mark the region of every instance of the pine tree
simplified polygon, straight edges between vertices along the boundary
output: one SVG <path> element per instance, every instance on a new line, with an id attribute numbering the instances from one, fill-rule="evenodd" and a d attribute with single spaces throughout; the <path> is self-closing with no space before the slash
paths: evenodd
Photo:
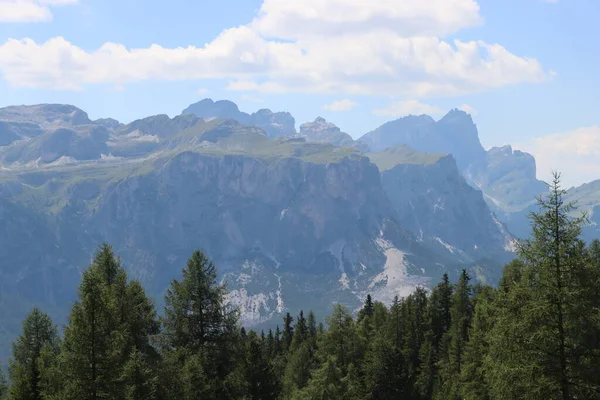
<path id="1" fill-rule="evenodd" d="M 13 357 L 10 361 L 9 370 L 11 383 L 10 394 L 11 399 L 32 400 L 43 400 L 43 388 L 40 382 L 42 378 L 43 371 L 40 371 L 40 357 L 45 346 L 48 346 L 54 354 L 58 354 L 59 346 L 58 333 L 50 318 L 47 314 L 42 313 L 36 306 L 23 322 L 23 332 L 13 344 Z"/>
<path id="2" fill-rule="evenodd" d="M 594 349 L 586 344 L 585 334 L 594 323 L 593 300 L 589 295 L 591 282 L 583 243 L 579 238 L 584 217 L 576 218 L 571 216 L 574 211 L 574 203 L 565 203 L 563 198 L 566 192 L 560 188 L 560 176 L 555 174 L 547 197 L 538 199 L 540 211 L 530 214 L 532 225 L 532 238 L 519 244 L 519 255 L 522 263 L 513 265 L 511 274 L 519 279 L 505 278 L 498 297 L 497 317 L 490 339 L 489 356 L 485 360 L 491 396 L 500 399 L 527 396 L 531 398 L 593 398 L 599 395 L 600 389 L 594 381 L 587 378 L 597 370 L 597 363 L 587 361 L 594 357 Z"/>
<path id="3" fill-rule="evenodd" d="M 246 348 L 245 361 L 246 398 L 252 400 L 267 400 L 277 398 L 280 391 L 279 383 L 272 365 L 262 346 L 260 341 L 252 331 L 248 336 Z"/>
<path id="4" fill-rule="evenodd" d="M 448 275 L 444 274 L 441 281 L 432 291 L 429 298 L 426 314 L 426 331 L 423 339 L 423 343 L 419 351 L 420 369 L 416 384 L 418 391 L 423 398 L 432 398 L 437 382 L 439 385 L 439 363 L 442 358 L 442 352 L 445 352 L 447 347 L 443 341 L 451 325 L 451 306 L 452 302 L 453 288 L 449 281 Z"/>
<path id="5" fill-rule="evenodd" d="M 355 362 L 359 351 L 359 338 L 355 328 L 355 324 L 352 317 L 347 309 L 339 304 L 335 304 L 333 310 L 332 315 L 327 320 L 329 329 L 326 332 L 323 338 L 322 349 L 327 356 L 333 356 L 337 364 L 345 376 L 348 365 Z"/>
<path id="6" fill-rule="evenodd" d="M 4 372 L 0 367 L 0 400 L 4 400 L 7 396 L 8 392 L 8 386 Z"/>
<path id="7" fill-rule="evenodd" d="M 474 314 L 471 328 L 469 332 L 469 340 L 466 345 L 463 358 L 463 364 L 460 376 L 460 380 L 462 383 L 461 391 L 462 397 L 466 400 L 485 400 L 490 399 L 488 387 L 486 369 L 484 365 L 484 360 L 488 353 L 489 345 L 488 338 L 494 319 L 494 313 L 493 304 L 496 293 L 494 289 L 488 286 L 479 289 L 473 300 L 474 304 Z"/>
<path id="8" fill-rule="evenodd" d="M 82 282 L 79 289 L 79 301 L 74 304 L 65 335 L 60 357 L 54 368 L 60 368 L 64 379 L 61 396 L 65 399 L 92 400 L 105 398 L 118 399 L 124 398 L 126 390 L 122 377 L 126 366 L 130 362 L 133 350 L 141 352 L 145 356 L 136 360 L 147 362 L 153 357 L 153 363 L 157 362 L 157 354 L 150 344 L 150 336 L 159 331 L 153 304 L 146 296 L 140 284 L 135 282 L 128 283 L 126 273 L 109 245 L 104 244 L 95 255 L 91 266 L 84 272 Z M 47 380 L 48 388 L 53 386 L 51 381 Z"/>
<path id="9" fill-rule="evenodd" d="M 447 333 L 448 345 L 447 352 L 440 361 L 442 370 L 440 373 L 444 381 L 440 391 L 435 395 L 441 399 L 460 399 L 460 378 L 465 350 L 469 337 L 469 331 L 473 314 L 472 291 L 470 280 L 471 279 L 466 270 L 463 270 L 457 283 L 452 297 L 451 318 L 450 328 Z"/>
<path id="10" fill-rule="evenodd" d="M 296 398 L 301 399 L 317 399 L 340 400 L 349 399 L 346 397 L 347 391 L 343 379 L 344 375 L 340 369 L 336 364 L 334 357 L 329 357 L 314 374 L 309 384 Z"/>
<path id="11" fill-rule="evenodd" d="M 289 312 L 284 316 L 284 328 L 282 334 L 282 341 L 283 349 L 286 353 L 288 351 L 292 343 L 294 332 L 294 327 L 292 326 L 293 320 L 293 316 L 292 318 Z"/>
<path id="12" fill-rule="evenodd" d="M 117 379 L 118 372 L 115 367 L 116 359 L 113 349 L 113 339 L 114 321 L 109 299 L 105 290 L 105 277 L 97 263 L 98 257 L 91 268 L 84 272 L 82 283 L 79 289 L 79 301 L 74 304 L 65 333 L 64 343 L 61 355 L 65 375 L 64 380 L 64 398 L 76 400 L 96 400 L 114 396 L 114 383 Z"/>
<path id="13" fill-rule="evenodd" d="M 200 251 L 194 251 L 183 272 L 183 281 L 174 280 L 167 292 L 165 299 L 164 336 L 168 352 L 176 352 L 168 357 L 172 365 L 178 363 L 183 371 L 180 377 L 174 376 L 175 381 L 180 378 L 185 381 L 179 386 L 184 387 L 185 396 L 206 396 L 227 397 L 243 383 L 239 366 L 239 344 L 241 340 L 241 330 L 238 324 L 237 312 L 229 307 L 225 302 L 225 286 L 217 284 L 217 271 L 213 263 Z M 192 375 L 196 373 L 201 374 L 202 379 L 195 381 Z M 208 382 L 207 388 L 199 388 L 199 382 Z M 176 382 L 171 386 L 177 386 Z"/>
<path id="14" fill-rule="evenodd" d="M 284 396 L 287 398 L 292 398 L 297 391 L 303 389 L 308 384 L 313 366 L 314 362 L 308 342 L 304 342 L 294 351 L 289 354 L 289 358 L 285 369 L 283 382 L 284 392 Z"/>
<path id="15" fill-rule="evenodd" d="M 134 348 L 130 353 L 129 361 L 125 364 L 120 380 L 124 383 L 125 400 L 153 400 L 157 398 L 158 390 L 158 378 L 155 372 L 151 367 L 151 363 L 147 360 L 147 356 L 142 352 Z"/>

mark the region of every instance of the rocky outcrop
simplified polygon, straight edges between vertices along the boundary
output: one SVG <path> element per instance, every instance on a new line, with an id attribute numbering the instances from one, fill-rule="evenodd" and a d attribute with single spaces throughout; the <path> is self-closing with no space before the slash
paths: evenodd
<path id="1" fill-rule="evenodd" d="M 287 112 L 273 112 L 268 109 L 262 109 L 252 114 L 241 112 L 236 104 L 230 101 L 224 100 L 220 100 L 215 102 L 211 99 L 205 99 L 197 103 L 191 105 L 182 112 L 182 114 L 193 114 L 207 121 L 214 119 L 232 119 L 249 126 L 255 126 L 264 130 L 269 137 L 273 138 L 285 136 L 291 136 L 296 133 L 295 126 L 295 120 L 291 114 Z"/>
<path id="2" fill-rule="evenodd" d="M 304 138 L 310 142 L 318 142 L 329 143 L 335 146 L 344 147 L 351 147 L 356 144 L 350 135 L 341 131 L 335 124 L 328 122 L 323 117 L 317 117 L 314 122 L 309 122 L 305 123 L 300 126 L 299 136 Z"/>

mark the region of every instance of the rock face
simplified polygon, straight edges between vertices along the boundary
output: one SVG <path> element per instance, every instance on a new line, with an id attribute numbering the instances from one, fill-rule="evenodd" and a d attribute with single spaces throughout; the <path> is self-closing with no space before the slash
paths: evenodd
<path id="1" fill-rule="evenodd" d="M 317 117 L 314 122 L 309 122 L 305 123 L 300 126 L 299 136 L 304 137 L 307 141 L 314 142 L 321 142 L 333 144 L 335 146 L 346 147 L 350 147 L 354 145 L 354 141 L 350 135 L 341 131 L 335 124 L 327 122 L 323 117 Z"/>
<path id="2" fill-rule="evenodd" d="M 454 156 L 461 171 L 467 171 L 475 166 L 479 167 L 485 160 L 485 151 L 479 140 L 477 129 L 470 115 L 461 110 L 453 109 L 437 122 L 431 117 L 426 115 L 405 117 L 385 124 L 360 138 L 359 142 L 364 143 L 373 151 L 380 151 L 386 148 L 402 145 L 406 145 L 419 151 L 433 153 L 448 153 Z"/>
<path id="3" fill-rule="evenodd" d="M 205 99 L 197 103 L 191 105 L 182 112 L 182 114 L 193 114 L 208 121 L 212 119 L 233 119 L 245 125 L 258 127 L 264 130 L 269 137 L 273 138 L 285 136 L 292 136 L 296 133 L 295 126 L 295 120 L 289 112 L 273 112 L 267 109 L 261 109 L 251 115 L 240 111 L 235 103 L 225 100 L 220 100 L 215 102 L 211 99 Z"/>
<path id="4" fill-rule="evenodd" d="M 358 141 L 366 145 L 373 151 L 380 151 L 386 148 L 402 145 L 406 145 L 423 152 L 451 154 L 455 160 L 459 170 L 469 184 L 483 192 L 485 200 L 501 221 L 507 224 L 509 231 L 520 237 L 526 236 L 528 232 L 527 212 L 535 202 L 535 198 L 546 191 L 546 185 L 536 178 L 535 159 L 531 155 L 506 146 L 485 151 L 479 140 L 477 128 L 469 114 L 455 109 L 450 112 L 438 121 L 426 115 L 405 117 L 385 124 L 373 131 L 364 135 Z"/>
<path id="5" fill-rule="evenodd" d="M 381 167 L 383 188 L 398 213 L 401 225 L 415 233 L 420 240 L 428 238 L 440 243 L 451 253 L 475 260 L 488 257 L 499 257 L 506 260 L 507 253 L 513 251 L 513 239 L 506 229 L 492 214 L 483 198 L 481 191 L 475 189 L 468 184 L 460 173 L 452 156 L 416 153 L 407 148 L 392 148 L 378 154 L 370 154 L 371 159 Z"/>
<path id="6" fill-rule="evenodd" d="M 285 309 L 295 313 L 301 306 L 323 316 L 335 300 L 356 308 L 367 293 L 387 302 L 439 277 L 444 271 L 455 275 L 464 267 L 481 279 L 493 279 L 510 253 L 505 251 L 510 240 L 502 225 L 496 221 L 478 191 L 466 185 L 452 156 L 419 152 L 406 147 L 364 154 L 338 128 L 322 119 L 302 126 L 300 133 L 315 142 L 296 137 L 290 114 L 262 110 L 250 115 L 240 112 L 233 103 L 204 100 L 173 119 L 161 114 L 124 125 L 110 120 L 90 121 L 84 112 L 72 106 L 9 107 L 0 111 L 0 176 L 0 239 L 0 267 L 0 299 L 15 298 L 24 306 L 35 302 L 48 304 L 60 322 L 74 297 L 79 275 L 100 243 L 111 242 L 132 276 L 142 281 L 159 303 L 167 284 L 178 275 L 192 251 L 200 248 L 214 260 L 231 289 L 230 300 L 242 308 L 244 321 L 250 326 L 276 321 Z M 412 117 L 397 123 L 405 128 L 405 138 L 415 138 L 432 127 L 429 117 Z M 0 308 L 0 320 L 9 320 L 16 328 L 23 317 L 16 306 L 11 310 Z M 450 118 L 439 126 L 460 136 L 457 122 Z M 388 140 L 387 128 L 371 136 L 372 144 Z M 417 128 L 407 128 L 415 120 Z"/>

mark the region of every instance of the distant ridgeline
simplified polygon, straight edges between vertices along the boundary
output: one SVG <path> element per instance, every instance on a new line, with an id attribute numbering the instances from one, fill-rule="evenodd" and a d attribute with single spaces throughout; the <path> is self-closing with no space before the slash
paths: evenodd
<path id="1" fill-rule="evenodd" d="M 474 283 L 464 268 L 453 285 L 446 273 L 430 291 L 420 287 L 406 297 L 395 296 L 389 306 L 368 294 L 356 314 L 337 302 L 323 324 L 313 312 L 285 313 L 277 328 L 259 331 L 242 328 L 238 309 L 228 302 L 227 288 L 219 282 L 215 265 L 200 251 L 193 252 L 181 276 L 171 282 L 165 295 L 163 317 L 159 319 L 154 304 L 138 280 L 130 280 L 110 246 L 104 245 L 96 253 L 89 268 L 83 272 L 76 302 L 72 305 L 67 326 L 60 333 L 47 314 L 35 308 L 24 321 L 22 332 L 15 342 L 9 369 L 10 387 L 0 373 L 0 398 L 71 399 L 340 399 L 591 399 L 600 397 L 600 295 L 600 241 L 596 240 L 586 246 L 579 238 L 584 219 L 571 217 L 571 204 L 566 202 L 557 177 L 537 213 L 532 216 L 533 236 L 519 245 L 519 257 L 505 266 L 498 288 Z"/>
<path id="2" fill-rule="evenodd" d="M 274 328 L 287 312 L 297 315 L 301 309 L 313 311 L 318 322 L 328 315 L 331 303 L 341 303 L 355 316 L 368 294 L 387 306 L 423 287 L 431 289 L 446 273 L 454 283 L 465 269 L 475 282 L 497 285 L 503 266 L 515 258 L 516 238 L 530 236 L 530 226 L 525 216 L 535 208 L 535 196 L 547 192 L 547 186 L 535 178 L 535 161 L 531 155 L 505 147 L 484 151 L 470 115 L 454 109 L 438 121 L 426 116 L 410 116 L 389 122 L 355 140 L 332 123 L 320 118 L 298 125 L 291 114 L 264 109 L 248 115 L 231 102 L 205 99 L 176 116 L 157 115 L 124 124 L 109 118 L 92 121 L 84 111 L 69 105 L 12 106 L 0 109 L 0 322 L 0 360 L 9 359 L 10 345 L 20 329 L 20 322 L 33 306 L 41 306 L 59 325 L 66 323 L 85 266 L 100 243 L 111 243 L 131 278 L 140 282 L 162 310 L 162 300 L 173 278 L 197 247 L 219 267 L 218 282 L 227 282 L 226 300 L 240 309 L 239 323 L 255 330 Z M 598 181 L 567 192 L 566 200 L 577 200 L 592 222 L 582 230 L 585 241 L 598 236 L 600 185 Z"/>

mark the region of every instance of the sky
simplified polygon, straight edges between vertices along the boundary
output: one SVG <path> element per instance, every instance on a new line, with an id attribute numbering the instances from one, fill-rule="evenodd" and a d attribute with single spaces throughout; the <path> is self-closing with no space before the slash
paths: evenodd
<path id="1" fill-rule="evenodd" d="M 438 119 L 454 107 L 471 113 L 485 148 L 509 144 L 536 156 L 539 177 L 546 180 L 553 169 L 561 172 L 568 187 L 600 178 L 600 81 L 598 77 L 600 24 L 600 0 L 168 0 L 0 0 L 0 107 L 15 104 L 69 103 L 84 109 L 92 119 L 110 117 L 125 123 L 154 114 L 178 115 L 187 106 L 206 97 L 236 101 L 242 111 L 253 112 L 261 108 L 292 112 L 298 125 L 322 116 L 356 138 L 387 121 L 407 115 L 427 113 Z"/>

